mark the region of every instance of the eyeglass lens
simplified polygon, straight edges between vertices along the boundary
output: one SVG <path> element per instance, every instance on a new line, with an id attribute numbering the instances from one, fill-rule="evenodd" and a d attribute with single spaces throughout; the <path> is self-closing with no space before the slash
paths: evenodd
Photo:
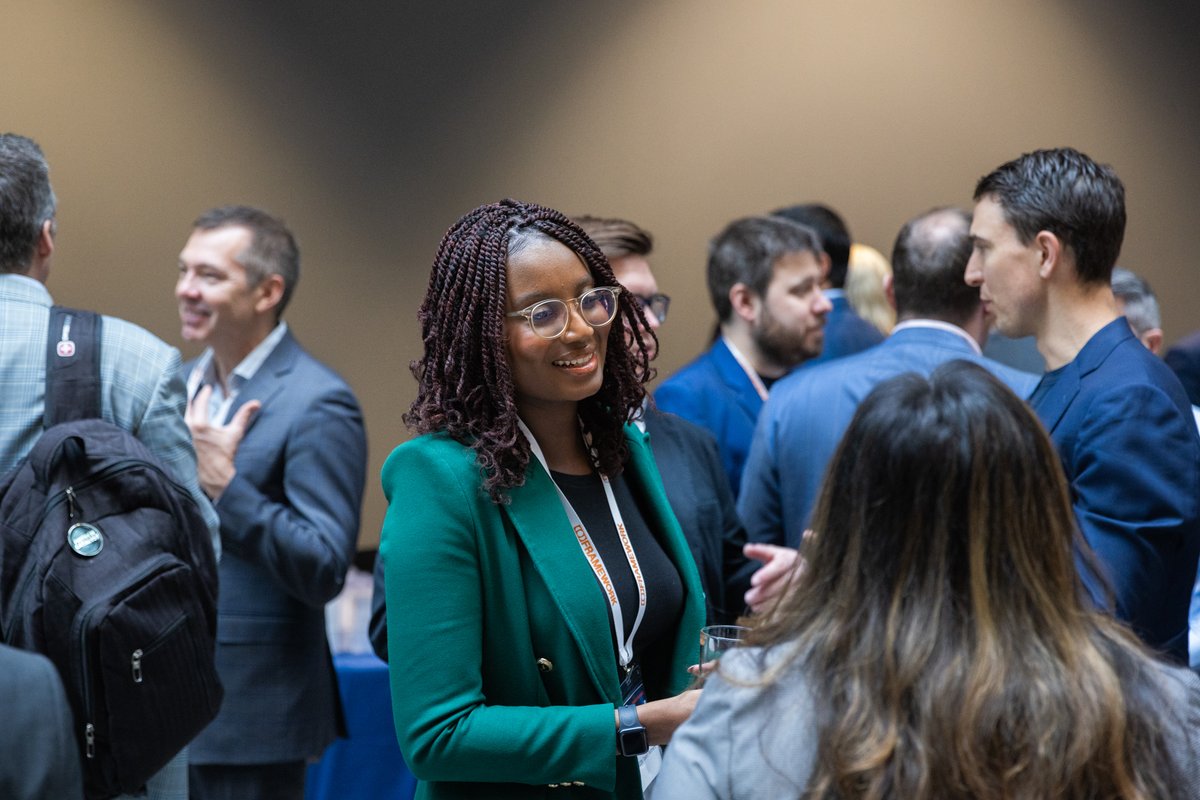
<path id="1" fill-rule="evenodd" d="M 666 320 L 670 302 L 670 297 L 663 294 L 655 294 L 648 296 L 643 296 L 635 295 L 634 297 L 644 311 L 649 310 L 660 323 Z"/>
<path id="2" fill-rule="evenodd" d="M 610 287 L 598 287 L 585 293 L 577 299 L 580 315 L 586 322 L 595 328 L 611 322 L 616 313 L 617 305 L 615 292 Z M 531 310 L 529 319 L 534 332 L 545 338 L 553 338 L 565 331 L 569 320 L 569 310 L 567 304 L 557 299 L 550 299 L 535 305 Z"/>

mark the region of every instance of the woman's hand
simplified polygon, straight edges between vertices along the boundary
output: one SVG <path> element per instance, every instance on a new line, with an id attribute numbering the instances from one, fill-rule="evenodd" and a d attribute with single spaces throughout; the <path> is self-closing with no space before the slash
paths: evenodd
<path id="1" fill-rule="evenodd" d="M 667 744 L 677 728 L 691 716 L 702 690 L 692 689 L 672 697 L 645 703 L 636 707 L 640 723 L 646 728 L 648 742 L 651 746 Z"/>

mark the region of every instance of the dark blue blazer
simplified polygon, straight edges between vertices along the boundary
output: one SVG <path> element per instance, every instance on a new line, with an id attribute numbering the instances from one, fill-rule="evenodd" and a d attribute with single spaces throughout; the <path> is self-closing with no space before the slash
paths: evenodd
<path id="1" fill-rule="evenodd" d="M 189 760 L 197 764 L 262 764 L 296 760 L 318 755 L 342 728 L 341 707 L 326 637 L 324 605 L 339 593 L 355 553 L 366 467 L 366 443 L 362 414 L 350 387 L 338 376 L 303 350 L 289 332 L 239 393 L 230 415 L 251 398 L 263 402 L 238 449 L 235 461 L 237 473 L 214 506 L 220 518 L 222 545 L 216 662 L 226 695 L 218 716 L 190 746 Z"/>
<path id="2" fill-rule="evenodd" d="M 798 546 L 813 509 L 828 465 L 861 400 L 879 383 L 904 372 L 929 375 L 941 364 L 954 359 L 965 359 L 984 366 L 1024 398 L 1033 390 L 1038 378 L 977 355 L 963 333 L 938 328 L 917 327 L 900 329 L 880 344 L 861 353 L 838 360 L 803 367 L 775 384 L 759 421 L 737 506 L 750 540 Z"/>
<path id="3" fill-rule="evenodd" d="M 706 598 L 707 617 L 710 624 L 729 624 L 745 612 L 744 594 L 750 587 L 750 578 L 757 565 L 744 556 L 742 549 L 748 538 L 737 515 L 733 496 L 720 460 L 715 440 L 707 431 L 675 415 L 656 409 L 647 409 L 644 419 L 655 461 L 661 475 L 668 502 L 677 517 L 699 571 Z"/>
<path id="4" fill-rule="evenodd" d="M 1168 349 L 1164 357 L 1166 363 L 1175 373 L 1181 382 L 1190 400 L 1193 405 L 1200 405 L 1200 330 L 1190 334 Z"/>
<path id="5" fill-rule="evenodd" d="M 841 290 L 832 290 L 829 297 L 832 307 L 826 317 L 824 332 L 824 342 L 821 354 L 812 360 L 809 364 L 832 360 L 858 353 L 883 341 L 885 337 L 881 331 L 856 313 Z"/>
<path id="6" fill-rule="evenodd" d="M 1134 337 L 1124 316 L 1097 331 L 1071 363 L 1047 374 L 1030 402 L 1055 440 L 1070 486 L 1073 505 L 1084 536 L 1098 556 L 1106 578 L 1115 591 L 1116 615 L 1129 623 L 1143 640 L 1185 665 L 1187 661 L 1188 608 L 1200 552 L 1200 440 L 1188 398 L 1174 373 Z M 1095 578 L 1084 571 L 1085 583 L 1101 605 L 1107 605 Z"/>
<path id="7" fill-rule="evenodd" d="M 663 383 L 655 393 L 654 398 L 659 409 L 675 414 L 709 431 L 716 440 L 723 468 L 735 497 L 738 493 L 742 472 L 753 435 L 755 424 L 763 403 L 754 386 L 723 340 L 719 337 L 710 349 L 682 368 Z"/>

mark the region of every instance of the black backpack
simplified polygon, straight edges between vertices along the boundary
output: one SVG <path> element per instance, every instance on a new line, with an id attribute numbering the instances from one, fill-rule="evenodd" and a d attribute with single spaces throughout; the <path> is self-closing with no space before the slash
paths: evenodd
<path id="1" fill-rule="evenodd" d="M 49 656 L 58 669 L 72 706 L 83 763 L 86 796 L 100 799 L 138 790 L 216 716 L 223 694 L 214 663 L 217 575 L 209 531 L 192 496 L 169 476 L 156 458 L 131 433 L 98 418 L 100 414 L 99 346 L 101 317 L 92 313 L 53 307 L 50 322 L 44 432 L 24 461 L 0 481 L 0 641 Z"/>

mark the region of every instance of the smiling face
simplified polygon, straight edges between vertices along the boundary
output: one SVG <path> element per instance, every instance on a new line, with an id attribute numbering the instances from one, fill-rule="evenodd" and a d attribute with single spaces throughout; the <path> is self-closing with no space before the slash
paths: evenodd
<path id="1" fill-rule="evenodd" d="M 251 244 L 252 233 L 247 227 L 228 225 L 212 229 L 194 231 L 179 256 L 179 274 L 175 290 L 181 322 L 181 338 L 211 346 L 220 356 L 228 355 L 238 360 L 237 354 L 245 355 L 273 325 L 270 279 L 251 287 L 245 268 L 236 260 Z"/>
<path id="2" fill-rule="evenodd" d="M 568 326 L 558 338 L 546 339 L 534 333 L 524 317 L 505 317 L 506 349 L 516 394 L 515 401 L 522 418 L 532 414 L 539 409 L 561 404 L 574 405 L 599 391 L 603 382 L 603 371 L 607 340 L 612 322 L 595 329 L 581 317 L 574 300 L 596 284 L 586 267 L 575 253 L 559 242 L 539 237 L 534 239 L 516 254 L 508 257 L 506 313 L 520 311 L 541 300 L 555 298 L 569 304 Z"/>
<path id="3" fill-rule="evenodd" d="M 1046 285 L 1040 274 L 1041 252 L 1033 240 L 1027 245 L 1022 243 L 1016 230 L 1005 218 L 1003 207 L 990 196 L 984 196 L 976 203 L 970 230 L 973 247 L 965 272 L 966 284 L 979 288 L 985 313 L 993 317 L 995 326 L 1001 333 L 1014 338 L 1036 334 L 1044 316 L 1046 300 Z"/>
<path id="4" fill-rule="evenodd" d="M 754 326 L 753 338 L 762 358 L 778 369 L 785 371 L 804 361 L 820 354 L 823 345 L 825 318 L 832 306 L 821 290 L 825 269 L 816 255 L 806 251 L 786 254 L 777 260 L 764 298 L 760 299 L 757 319 Z"/>

